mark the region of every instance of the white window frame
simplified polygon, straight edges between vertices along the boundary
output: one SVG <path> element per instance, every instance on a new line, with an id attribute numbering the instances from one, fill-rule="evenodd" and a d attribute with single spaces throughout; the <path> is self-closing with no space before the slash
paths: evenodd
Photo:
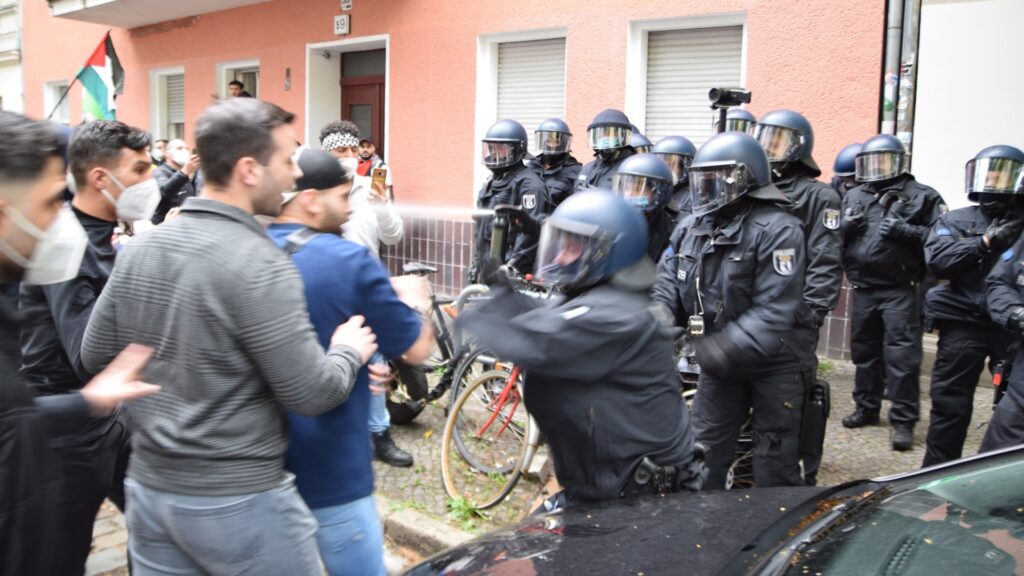
<path id="1" fill-rule="evenodd" d="M 473 146 L 474 169 L 473 188 L 471 199 L 475 203 L 477 193 L 490 172 L 482 165 L 481 147 L 480 143 L 488 128 L 497 121 L 498 92 L 498 63 L 499 45 L 505 43 L 540 40 L 559 39 L 566 39 L 566 68 L 569 61 L 569 45 L 566 28 L 561 27 L 522 31 L 518 31 L 478 36 L 477 49 L 477 66 L 475 122 Z"/>
<path id="2" fill-rule="evenodd" d="M 646 119 L 648 52 L 649 32 L 738 26 L 742 26 L 742 39 L 740 72 L 741 86 L 745 86 L 747 79 L 748 29 L 746 11 L 711 15 L 647 20 L 629 21 L 627 45 L 625 99 L 625 113 L 642 134 L 646 132 Z M 712 116 L 709 103 L 708 115 L 710 124 Z"/>
<path id="3" fill-rule="evenodd" d="M 56 105 L 60 96 L 55 92 L 56 87 L 61 89 L 60 95 L 67 89 L 69 84 L 67 80 L 56 80 L 44 82 L 43 91 L 43 114 L 50 114 Z M 70 127 L 70 94 L 68 94 L 60 106 L 67 111 L 67 115 L 62 115 L 59 108 L 56 115 L 49 120 L 51 120 Z"/>
<path id="4" fill-rule="evenodd" d="M 221 98 L 229 98 L 228 85 L 234 78 L 234 71 L 242 69 L 260 68 L 260 60 L 257 58 L 241 60 L 224 62 L 216 64 L 216 80 L 217 92 Z M 256 87 L 257 92 L 252 96 L 258 98 L 259 86 Z M 259 82 L 262 83 L 262 77 Z M 247 87 L 248 90 L 253 87 Z"/>
<path id="5" fill-rule="evenodd" d="M 182 74 L 186 75 L 184 66 L 171 67 L 149 70 L 150 111 L 150 131 L 154 139 L 165 139 L 169 136 L 165 133 L 167 121 L 167 103 L 165 85 L 165 80 L 167 76 Z M 186 77 L 186 106 L 187 102 L 187 74 Z"/>

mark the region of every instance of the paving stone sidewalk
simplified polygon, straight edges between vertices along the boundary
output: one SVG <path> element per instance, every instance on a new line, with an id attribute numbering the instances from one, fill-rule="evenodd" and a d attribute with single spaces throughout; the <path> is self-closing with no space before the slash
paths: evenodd
<path id="1" fill-rule="evenodd" d="M 507 501 L 483 517 L 466 517 L 450 514 L 440 475 L 440 448 L 446 398 L 442 399 L 429 407 L 411 424 L 393 427 L 392 434 L 398 445 L 412 453 L 417 461 L 412 468 L 394 468 L 378 462 L 374 464 L 378 494 L 387 498 L 389 513 L 417 512 L 474 535 L 520 519 L 533 508 L 535 499 L 544 490 L 539 482 L 522 479 Z M 820 484 L 827 485 L 909 471 L 920 467 L 930 407 L 927 376 L 921 379 L 921 421 L 916 428 L 914 449 L 908 452 L 894 452 L 890 448 L 889 426 L 884 423 L 889 403 L 883 402 L 883 424 L 856 430 L 844 429 L 839 421 L 853 409 L 852 393 L 854 374 L 853 365 L 837 361 L 824 376 L 832 385 L 832 402 L 824 455 L 819 474 Z M 123 519 L 108 502 L 98 516 L 94 536 L 94 548 L 87 573 L 91 576 L 128 574 L 124 567 L 125 536 Z M 972 423 L 964 449 L 965 456 L 976 453 L 991 413 L 992 388 L 979 387 L 976 394 Z"/>

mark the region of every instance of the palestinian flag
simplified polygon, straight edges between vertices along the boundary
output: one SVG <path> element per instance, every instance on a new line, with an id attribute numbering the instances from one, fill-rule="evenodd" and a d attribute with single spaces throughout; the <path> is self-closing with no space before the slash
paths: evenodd
<path id="1" fill-rule="evenodd" d="M 115 96 L 123 93 L 124 81 L 124 71 L 118 59 L 108 32 L 76 77 L 83 84 L 83 115 L 86 120 L 103 119 L 112 120 L 116 118 L 115 111 L 116 107 Z"/>

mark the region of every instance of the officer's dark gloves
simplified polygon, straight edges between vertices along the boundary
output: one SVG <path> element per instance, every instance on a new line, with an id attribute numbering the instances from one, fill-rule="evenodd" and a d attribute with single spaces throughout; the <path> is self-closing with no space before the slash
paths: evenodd
<path id="1" fill-rule="evenodd" d="M 847 237 L 853 236 L 861 234 L 867 229 L 867 222 L 863 213 L 859 211 L 855 212 L 851 209 L 847 209 L 847 212 L 842 222 L 842 230 Z"/>
<path id="2" fill-rule="evenodd" d="M 729 342 L 723 333 L 717 333 L 715 334 L 707 334 L 696 338 L 694 342 L 695 355 L 697 362 L 702 368 L 707 370 L 712 373 L 719 374 L 727 373 L 729 368 L 729 359 L 726 350 Z"/>
<path id="3" fill-rule="evenodd" d="M 526 235 L 534 238 L 538 238 L 540 234 L 541 224 L 533 215 L 517 207 L 508 205 L 500 205 L 495 207 L 495 214 L 505 214 L 509 221 L 511 227 L 522 231 Z"/>
<path id="4" fill-rule="evenodd" d="M 1024 336 L 1024 307 L 1017 307 L 1011 314 L 1006 326 L 1011 330 L 1015 331 Z"/>
<path id="5" fill-rule="evenodd" d="M 911 239 L 917 236 L 917 232 L 915 227 L 896 217 L 887 217 L 881 224 L 879 228 L 880 234 L 884 237 L 889 237 L 903 239 Z"/>
<path id="6" fill-rule="evenodd" d="M 503 287 L 511 289 L 512 285 L 509 278 L 508 265 L 500 264 L 491 257 L 487 257 L 482 260 L 479 269 L 479 281 L 484 284 L 492 288 Z"/>
<path id="7" fill-rule="evenodd" d="M 818 308 L 812 308 L 812 313 L 814 317 L 815 327 L 820 328 L 823 324 L 830 310 Z"/>
<path id="8" fill-rule="evenodd" d="M 985 233 L 988 243 L 989 250 L 995 252 L 1001 252 L 1010 247 L 1018 238 L 1024 225 L 1024 221 L 1018 220 L 1014 220 L 1006 221 L 998 220 L 989 225 Z"/>

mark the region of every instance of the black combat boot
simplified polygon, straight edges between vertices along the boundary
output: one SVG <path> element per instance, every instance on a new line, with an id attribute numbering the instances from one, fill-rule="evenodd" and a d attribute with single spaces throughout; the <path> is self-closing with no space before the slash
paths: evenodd
<path id="1" fill-rule="evenodd" d="M 842 425 L 847 428 L 860 428 L 865 426 L 879 423 L 879 413 L 868 411 L 858 407 L 855 411 L 842 419 Z"/>
<path id="2" fill-rule="evenodd" d="M 913 427 L 905 425 L 894 425 L 892 435 L 892 449 L 896 451 L 908 451 L 912 449 L 913 445 Z"/>
<path id="3" fill-rule="evenodd" d="M 411 467 L 414 462 L 412 455 L 396 446 L 390 435 L 390 431 L 386 430 L 378 433 L 372 433 L 373 446 L 375 457 L 379 460 L 395 467 Z"/>

